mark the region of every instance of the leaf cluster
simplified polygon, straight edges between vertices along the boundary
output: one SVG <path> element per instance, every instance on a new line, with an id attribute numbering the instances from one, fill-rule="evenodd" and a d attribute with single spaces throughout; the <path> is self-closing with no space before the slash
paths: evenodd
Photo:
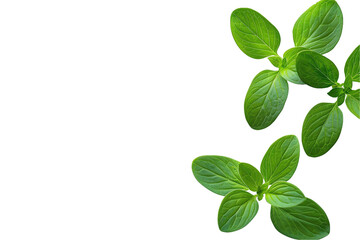
<path id="1" fill-rule="evenodd" d="M 274 142 L 267 151 L 262 161 L 259 172 L 255 167 L 247 163 L 243 163 L 227 157 L 210 155 L 206 156 L 201 156 L 195 159 L 192 164 L 193 173 L 198 182 L 211 191 L 220 195 L 225 196 L 220 206 L 218 214 L 218 225 L 221 231 L 226 232 L 232 232 L 244 228 L 257 214 L 259 207 L 258 201 L 261 201 L 264 197 L 271 206 L 270 218 L 275 228 L 281 233 L 291 238 L 298 239 L 319 239 L 328 235 L 330 231 L 330 224 L 325 212 L 321 207 L 312 200 L 306 197 L 299 188 L 292 184 L 287 182 L 293 175 L 297 167 L 300 154 L 300 146 L 297 137 L 292 135 L 288 135 L 281 138 Z"/>
<path id="2" fill-rule="evenodd" d="M 332 50 L 340 39 L 343 27 L 343 17 L 341 9 L 335 0 L 321 0 L 306 11 L 299 17 L 293 28 L 294 47 L 286 51 L 282 58 L 277 53 L 281 40 L 279 32 L 274 25 L 259 13 L 251 9 L 245 8 L 236 9 L 231 16 L 231 28 L 234 39 L 239 48 L 248 56 L 257 59 L 267 58 L 278 70 L 265 70 L 256 75 L 249 88 L 245 98 L 244 109 L 247 122 L 254 129 L 259 130 L 270 126 L 277 118 L 283 109 L 287 99 L 289 90 L 288 82 L 299 84 L 306 84 L 315 88 L 323 88 L 332 87 L 329 96 L 337 98 L 336 103 L 320 103 L 313 108 L 306 117 L 303 125 L 302 140 L 305 152 L 312 157 L 318 157 L 329 151 L 339 138 L 343 122 L 343 116 L 339 106 L 345 102 L 348 108 L 356 117 L 360 118 L 360 90 L 353 90 L 353 82 L 360 82 L 360 45 L 356 48 L 347 61 L 345 67 L 346 78 L 343 84 L 338 83 L 339 71 L 333 62 L 322 55 Z"/>
<path id="3" fill-rule="evenodd" d="M 266 18 L 259 13 L 251 9 L 245 8 L 236 9 L 231 16 L 231 27 L 233 38 L 240 49 L 248 56 L 257 59 L 267 58 L 278 70 L 265 70 L 261 72 L 255 77 L 250 86 L 245 99 L 245 116 L 247 121 L 252 128 L 258 130 L 263 129 L 271 125 L 276 119 L 282 110 L 287 99 L 289 89 L 288 82 L 299 84 L 304 84 L 297 72 L 296 65 L 296 61 L 297 55 L 303 51 L 310 50 L 322 54 L 326 53 L 332 50 L 340 39 L 343 26 L 343 19 L 341 10 L 338 4 L 333 0 L 322 0 L 304 12 L 296 22 L 293 29 L 293 37 L 295 47 L 290 49 L 285 52 L 282 59 L 277 53 L 281 39 L 279 32 L 274 25 L 269 22 Z"/>
<path id="4" fill-rule="evenodd" d="M 343 124 L 343 114 L 339 106 L 346 102 L 347 107 L 356 117 L 360 118 L 360 89 L 353 90 L 353 82 L 360 81 L 359 77 L 360 71 L 360 46 L 358 46 L 349 57 L 345 65 L 345 81 L 341 85 L 338 81 L 339 77 L 339 72 L 335 64 L 329 59 L 315 52 L 309 51 L 300 52 L 296 60 L 296 65 L 298 73 L 302 81 L 313 88 L 333 88 L 327 93 L 331 97 L 336 98 L 335 103 L 319 103 L 311 109 L 304 120 L 302 132 L 302 141 L 305 152 L 312 157 L 322 156 L 332 148 L 340 136 Z"/>

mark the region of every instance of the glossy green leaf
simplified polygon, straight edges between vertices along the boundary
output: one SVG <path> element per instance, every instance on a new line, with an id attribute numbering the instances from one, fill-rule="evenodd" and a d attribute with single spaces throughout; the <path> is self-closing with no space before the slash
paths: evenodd
<path id="1" fill-rule="evenodd" d="M 235 190 L 235 191 L 228 193 L 223 200 L 220 207 L 218 214 L 218 225 L 220 230 L 224 232 L 232 232 L 240 229 L 246 226 L 256 215 L 258 211 L 258 203 L 255 196 L 254 196 L 249 193 L 242 190 Z"/>
<path id="2" fill-rule="evenodd" d="M 280 35 L 278 31 L 267 19 L 257 12 L 251 9 L 245 8 L 240 8 L 233 11 L 231 15 L 231 29 L 233 37 L 235 41 L 238 46 L 244 53 L 250 57 L 257 59 L 261 59 L 269 56 L 276 55 L 280 44 Z"/>
<path id="3" fill-rule="evenodd" d="M 344 83 L 344 87 L 346 91 L 351 90 L 353 86 L 353 82 L 352 77 L 348 76 L 347 76 Z"/>
<path id="4" fill-rule="evenodd" d="M 346 100 L 346 104 L 348 108 L 356 117 L 360 119 L 360 89 L 357 90 L 353 91 L 352 91 L 347 95 Z"/>
<path id="5" fill-rule="evenodd" d="M 344 103 L 345 99 L 345 95 L 346 97 L 345 93 L 342 93 L 338 96 L 337 101 L 337 105 L 340 106 Z"/>
<path id="6" fill-rule="evenodd" d="M 296 59 L 299 53 L 306 50 L 305 48 L 299 47 L 288 49 L 284 54 L 282 65 L 279 70 L 282 77 L 288 81 L 289 81 L 296 84 L 304 84 L 298 75 L 296 67 Z"/>
<path id="7" fill-rule="evenodd" d="M 322 54 L 326 53 L 330 51 L 335 47 L 339 40 L 342 32 L 343 24 L 343 18 L 341 10 L 339 6 L 335 0 L 322 0 L 311 7 L 305 12 L 304 12 L 296 22 L 293 31 L 293 35 L 295 46 L 299 46 L 307 48 Z"/>
<path id="8" fill-rule="evenodd" d="M 268 57 L 269 61 L 273 64 L 272 65 L 278 68 L 280 67 L 282 62 L 282 58 L 278 56 L 272 56 Z"/>
<path id="9" fill-rule="evenodd" d="M 221 195 L 225 195 L 230 192 L 234 190 L 241 189 L 247 190 L 248 189 L 244 183 L 241 179 L 238 170 L 239 166 L 239 162 L 230 158 L 219 156 L 210 155 L 208 156 L 201 156 L 195 159 L 192 164 L 192 170 L 195 177 L 201 185 L 213 192 Z"/>
<path id="10" fill-rule="evenodd" d="M 347 60 L 347 61 L 345 65 L 345 73 L 346 77 L 351 77 L 353 81 L 355 81 L 360 82 L 360 44 L 352 53 Z"/>
<path id="11" fill-rule="evenodd" d="M 338 139 L 340 135 L 342 128 L 343 120 L 343 116 L 342 112 L 336 102 L 335 104 L 329 103 L 320 103 L 312 108 L 307 115 L 303 124 L 302 135 L 302 141 L 304 149 L 307 155 L 313 157 L 317 157 L 323 155 L 331 149 Z"/>
<path id="12" fill-rule="evenodd" d="M 263 129 L 271 125 L 276 119 L 282 110 L 285 104 L 288 94 L 288 84 L 286 80 L 282 78 L 278 72 L 267 70 L 261 72 L 255 77 L 250 86 L 245 99 L 245 116 L 248 123 L 252 128 L 258 130 Z"/>
<path id="13" fill-rule="evenodd" d="M 328 92 L 328 95 L 332 97 L 337 97 L 342 93 L 344 92 L 343 88 L 334 88 Z"/>
<path id="14" fill-rule="evenodd" d="M 281 208 L 273 206 L 271 208 L 271 219 L 274 226 L 279 232 L 288 237 L 295 239 L 320 239 L 326 237 L 330 232 L 330 224 L 327 216 L 323 209 L 316 203 L 312 199 L 307 199 L 300 204 L 293 207 L 285 208 Z"/>
<path id="15" fill-rule="evenodd" d="M 305 197 L 301 190 L 294 185 L 286 182 L 276 182 L 268 189 L 265 195 L 266 201 L 273 206 L 285 208 L 286 207 L 291 207 L 295 206 L 299 204 L 305 200 Z"/>
<path id="16" fill-rule="evenodd" d="M 256 168 L 249 164 L 245 163 L 240 163 L 239 166 L 239 173 L 242 180 L 249 189 L 253 191 L 257 191 L 260 186 L 261 186 L 263 182 L 263 178 L 261 174 Z"/>
<path id="17" fill-rule="evenodd" d="M 281 138 L 274 142 L 270 147 L 266 153 L 262 161 L 260 170 L 264 178 L 266 183 L 272 184 L 278 181 L 288 181 L 293 175 L 297 167 L 299 159 L 300 153 L 300 147 L 299 142 L 296 136 L 292 135 L 288 135 Z"/>
<path id="18" fill-rule="evenodd" d="M 308 85 L 315 88 L 326 88 L 336 84 L 339 77 L 339 72 L 335 64 L 330 60 L 318 53 L 309 51 L 304 51 L 299 53 L 296 61 L 296 66 L 298 74 L 301 80 Z"/>

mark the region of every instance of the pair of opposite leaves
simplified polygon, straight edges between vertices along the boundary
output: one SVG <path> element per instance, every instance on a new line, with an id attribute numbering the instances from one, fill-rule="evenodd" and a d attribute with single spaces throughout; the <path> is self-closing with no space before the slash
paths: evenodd
<path id="1" fill-rule="evenodd" d="M 263 129 L 271 125 L 276 119 L 284 107 L 288 94 L 288 81 L 298 84 L 307 84 L 314 87 L 326 87 L 343 88 L 337 83 L 338 71 L 333 63 L 320 55 L 331 51 L 336 45 L 340 38 L 343 25 L 343 18 L 341 10 L 335 0 L 322 0 L 308 9 L 296 22 L 293 31 L 295 47 L 288 50 L 284 53 L 284 58 L 279 57 L 277 53 L 280 43 L 280 35 L 278 31 L 265 17 L 253 10 L 245 8 L 241 8 L 234 11 L 231 16 L 231 30 L 236 43 L 245 54 L 253 58 L 258 59 L 267 57 L 274 66 L 280 69 L 276 71 L 266 70 L 259 73 L 252 82 L 245 99 L 245 116 L 250 126 L 254 129 Z M 312 108 L 304 121 L 302 139 L 305 152 L 310 156 L 315 157 L 325 154 L 336 142 L 340 134 L 342 126 L 342 111 L 337 107 L 343 103 L 346 95 L 346 103 L 350 111 L 360 118 L 360 90 L 351 91 L 353 81 L 360 82 L 360 47 L 357 47 L 348 60 L 345 67 L 347 78 L 344 89 L 338 89 L 332 94 L 339 99 L 336 103 L 321 103 Z M 318 69 L 319 65 L 323 65 L 323 69 Z M 329 70 L 325 72 L 320 70 Z M 310 83 L 318 83 L 318 85 Z"/>
<path id="2" fill-rule="evenodd" d="M 239 162 L 230 158 L 219 156 L 203 156 L 196 158 L 193 162 L 192 167 L 193 173 L 198 182 L 211 191 L 218 194 L 225 196 L 220 206 L 218 214 L 218 224 L 221 231 L 230 232 L 238 230 L 244 227 L 254 218 L 257 213 L 259 206 L 257 199 L 262 201 L 264 194 L 266 200 L 271 206 L 271 220 L 275 228 L 281 233 L 291 238 L 298 239 L 319 239 L 328 235 L 330 231 L 330 224 L 326 214 L 320 206 L 310 199 L 305 197 L 301 190 L 294 185 L 287 182 L 293 175 L 298 165 L 300 150 L 300 146 L 296 136 L 291 135 L 280 138 L 272 144 L 266 153 L 261 163 L 260 172 L 250 164 Z M 249 190 L 257 193 L 254 195 L 246 191 Z"/>

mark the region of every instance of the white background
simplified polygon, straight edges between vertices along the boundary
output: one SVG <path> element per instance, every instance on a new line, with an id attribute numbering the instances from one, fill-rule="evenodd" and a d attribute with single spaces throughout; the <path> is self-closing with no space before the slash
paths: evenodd
<path id="1" fill-rule="evenodd" d="M 259 167 L 264 154 L 272 142 L 288 133 L 300 136 L 303 119 L 311 107 L 320 102 L 334 101 L 324 91 L 289 83 L 289 98 L 282 113 L 273 125 L 262 131 L 252 130 L 246 123 L 243 110 L 243 101 L 249 85 L 255 75 L 263 69 L 274 69 L 268 61 L 251 59 L 239 50 L 232 38 L 229 21 L 231 12 L 238 7 L 250 7 L 260 12 L 279 29 L 282 39 L 279 55 L 292 46 L 292 28 L 298 16 L 317 1 L 260 0 L 248 1 L 233 0 L 221 1 L 206 0 L 98 1 L 63 0 L 59 1 L 9 1 L 0 2 L 0 239 L 8 240 L 15 239 L 209 239 L 287 239 L 275 230 L 270 220 L 268 204 L 262 200 L 258 215 L 246 228 L 234 233 L 221 233 L 217 226 L 217 213 L 222 197 L 208 191 L 197 182 L 191 173 L 191 162 L 197 156 L 211 154 L 224 155 Z M 322 206 L 331 221 L 331 234 L 327 239 L 354 239 L 358 236 L 359 196 L 359 120 L 349 112 L 344 104 L 341 108 L 344 114 L 344 126 L 339 141 L 329 153 L 317 159 L 307 157 L 302 149 L 298 170 L 290 181 L 300 187 L 304 193 Z M 340 42 L 328 56 L 339 68 L 343 82 L 343 67 L 348 56 L 360 43 L 358 1 L 338 0 L 344 15 L 344 29 Z"/>

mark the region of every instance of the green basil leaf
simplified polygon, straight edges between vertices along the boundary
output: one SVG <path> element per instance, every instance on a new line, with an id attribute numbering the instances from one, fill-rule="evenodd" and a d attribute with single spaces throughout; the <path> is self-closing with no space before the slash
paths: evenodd
<path id="1" fill-rule="evenodd" d="M 282 62 L 282 58 L 278 56 L 272 56 L 268 57 L 269 61 L 273 64 L 272 65 L 279 68 L 280 67 Z"/>
<path id="2" fill-rule="evenodd" d="M 311 7 L 305 12 L 304 12 L 296 22 L 293 31 L 293 35 L 295 46 L 299 46 L 307 48 L 319 53 L 323 54 L 329 52 L 335 47 L 339 40 L 342 32 L 343 24 L 343 18 L 341 10 L 339 6 L 335 0 L 322 0 Z"/>
<path id="3" fill-rule="evenodd" d="M 238 46 L 244 53 L 250 57 L 257 59 L 261 59 L 269 56 L 276 55 L 280 44 L 280 35 L 278 31 L 267 19 L 257 12 L 251 9 L 245 8 L 240 8 L 233 11 L 231 15 L 231 29 L 233 37 L 235 41 Z"/>
<path id="4" fill-rule="evenodd" d="M 288 94 L 288 84 L 286 80 L 281 77 L 279 73 L 275 71 L 266 70 L 261 72 L 255 77 L 250 86 L 246 96 L 245 101 L 244 107 L 246 120 L 252 128 L 258 130 L 263 129 L 271 125 L 276 119 L 282 110 L 285 104 Z"/>
<path id="5" fill-rule="evenodd" d="M 318 53 L 309 51 L 304 51 L 299 53 L 296 61 L 296 67 L 300 78 L 303 82 L 312 87 L 317 88 L 326 88 L 336 84 L 339 77 L 339 72 L 335 64 L 330 60 Z"/>
<path id="6" fill-rule="evenodd" d="M 357 90 L 353 91 L 351 91 L 347 96 L 346 100 L 346 104 L 348 108 L 356 117 L 360 119 L 360 89 Z"/>
<path id="7" fill-rule="evenodd" d="M 312 199 L 307 199 L 300 204 L 293 207 L 285 208 L 281 208 L 273 206 L 271 208 L 271 219 L 274 226 L 279 232 L 288 237 L 295 239 L 320 239 L 326 237 L 330 232 L 330 224 L 327 216 L 323 209 L 316 203 Z"/>
<path id="8" fill-rule="evenodd" d="M 240 163 L 239 166 L 239 173 L 241 178 L 245 184 L 249 189 L 253 191 L 257 191 L 260 186 L 261 186 L 263 182 L 263 178 L 261 174 L 256 168 L 249 164 L 245 163 Z"/>
<path id="9" fill-rule="evenodd" d="M 296 84 L 304 84 L 299 77 L 297 72 L 296 65 L 296 59 L 299 53 L 306 50 L 305 48 L 300 47 L 296 47 L 288 50 L 284 53 L 282 66 L 280 68 L 280 73 L 282 77 L 288 81 L 289 81 Z"/>
<path id="10" fill-rule="evenodd" d="M 241 164 L 237 161 L 227 157 L 210 155 L 208 156 L 201 156 L 195 159 L 192 164 L 192 170 L 195 177 L 199 183 L 209 190 L 217 194 L 221 195 L 225 195 L 230 192 L 234 190 L 241 189 L 247 190 L 248 189 L 243 181 L 242 181 L 238 172 L 239 164 Z"/>
<path id="11" fill-rule="evenodd" d="M 346 77 L 351 77 L 353 80 L 354 81 L 360 82 L 360 44 L 352 53 L 347 60 L 345 66 L 345 73 Z"/>
<path id="12" fill-rule="evenodd" d="M 332 97 L 337 97 L 342 93 L 344 92 L 343 88 L 333 88 L 332 90 L 328 92 L 328 95 Z"/>
<path id="13" fill-rule="evenodd" d="M 353 86 L 353 82 L 352 77 L 348 76 L 347 76 L 344 83 L 344 87 L 346 91 L 347 91 L 351 90 Z"/>
<path id="14" fill-rule="evenodd" d="M 266 201 L 273 206 L 285 208 L 286 207 L 291 207 L 295 206 L 299 204 L 305 200 L 305 197 L 301 190 L 294 185 L 286 182 L 276 182 L 268 189 L 265 195 Z"/>
<path id="15" fill-rule="evenodd" d="M 337 105 L 340 106 L 344 103 L 345 99 L 345 95 L 346 97 L 345 93 L 342 93 L 338 96 L 337 101 Z"/>
<path id="16" fill-rule="evenodd" d="M 300 153 L 300 147 L 299 142 L 296 136 L 292 135 L 288 135 L 281 138 L 274 142 L 270 147 L 266 153 L 262 161 L 260 170 L 266 182 L 270 184 L 274 183 L 278 181 L 288 181 L 293 175 L 297 167 L 299 159 Z"/>
<path id="17" fill-rule="evenodd" d="M 232 232 L 240 229 L 246 226 L 256 215 L 258 211 L 258 203 L 256 197 L 245 191 L 241 190 L 235 190 L 235 191 L 228 193 L 224 198 L 221 204 L 218 214 L 218 225 L 220 230 L 224 232 Z"/>
<path id="18" fill-rule="evenodd" d="M 303 124 L 302 135 L 302 141 L 304 149 L 307 155 L 313 157 L 317 157 L 323 155 L 331 149 L 338 139 L 340 135 L 342 128 L 343 120 L 343 116 L 342 112 L 336 102 L 335 104 L 329 103 L 320 103 L 312 108 L 307 115 L 305 119 Z"/>

